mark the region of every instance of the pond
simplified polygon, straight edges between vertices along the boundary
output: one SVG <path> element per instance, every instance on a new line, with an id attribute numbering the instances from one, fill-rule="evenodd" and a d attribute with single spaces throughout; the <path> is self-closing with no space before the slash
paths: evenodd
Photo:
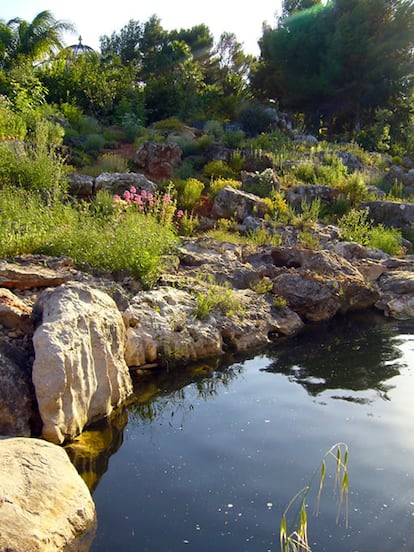
<path id="1" fill-rule="evenodd" d="M 229 551 L 263 552 L 279 550 L 279 526 L 285 508 L 298 491 L 311 482 L 311 489 L 307 497 L 309 543 L 313 551 L 357 552 L 414 550 L 414 544 L 414 321 L 388 320 L 372 313 L 360 313 L 307 327 L 300 335 L 277 343 L 273 348 L 249 358 L 228 360 L 228 364 L 200 365 L 158 373 L 136 381 L 136 403 L 110 423 L 94 427 L 82 437 L 87 444 L 101 440 L 101 451 L 90 465 L 75 448 L 68 451 L 93 490 L 98 516 L 98 532 L 91 550 L 128 552 Z M 348 446 L 349 502 L 347 527 L 344 503 L 338 515 L 338 492 L 335 488 L 335 458 L 327 458 L 327 471 L 318 515 L 314 514 L 322 459 L 330 447 L 340 441 Z"/>

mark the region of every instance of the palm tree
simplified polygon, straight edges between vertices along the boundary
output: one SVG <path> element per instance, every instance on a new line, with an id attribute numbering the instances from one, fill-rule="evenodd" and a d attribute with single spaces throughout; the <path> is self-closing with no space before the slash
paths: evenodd
<path id="1" fill-rule="evenodd" d="M 49 10 L 45 10 L 36 15 L 31 23 L 19 18 L 15 18 L 7 22 L 0 21 L 0 63 L 5 69 L 14 64 L 21 56 L 33 62 L 40 61 L 57 49 L 62 48 L 62 33 L 68 31 L 74 32 L 74 28 L 72 24 L 68 22 L 56 20 Z"/>

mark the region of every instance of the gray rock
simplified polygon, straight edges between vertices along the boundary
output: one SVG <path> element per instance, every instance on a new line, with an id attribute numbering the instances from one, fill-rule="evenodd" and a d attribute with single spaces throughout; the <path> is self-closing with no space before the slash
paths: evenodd
<path id="1" fill-rule="evenodd" d="M 157 190 L 157 185 L 142 174 L 131 172 L 127 173 L 103 173 L 96 177 L 94 183 L 94 194 L 101 190 L 103 190 L 122 196 L 123 192 L 130 189 L 133 186 L 139 192 L 143 190 L 153 193 Z"/>
<path id="2" fill-rule="evenodd" d="M 94 178 L 88 175 L 77 173 L 71 173 L 69 176 L 69 192 L 71 195 L 80 199 L 87 199 L 92 197 L 94 193 Z"/>
<path id="3" fill-rule="evenodd" d="M 163 286 L 158 289 L 138 294 L 131 305 L 123 314 L 127 332 L 126 361 L 129 366 L 141 366 L 148 363 L 159 362 L 186 362 L 220 355 L 229 350 L 237 352 L 249 351 L 254 348 L 268 344 L 272 335 L 291 335 L 301 329 L 303 324 L 299 316 L 289 309 L 278 309 L 273 307 L 272 303 L 263 296 L 251 290 L 235 290 L 231 291 L 234 304 L 233 311 L 226 314 L 219 309 L 214 309 L 203 319 L 196 318 L 197 298 L 195 294 L 184 290 Z M 194 282 L 192 287 L 202 296 L 208 292 L 208 284 L 204 287 Z"/>
<path id="4" fill-rule="evenodd" d="M 227 186 L 218 193 L 214 200 L 212 211 L 212 216 L 217 219 L 223 218 L 228 219 L 233 219 L 236 221 L 241 223 L 245 218 L 252 215 L 257 216 L 264 216 L 266 209 L 266 205 L 260 197 L 228 186 Z"/>
<path id="5" fill-rule="evenodd" d="M 303 200 L 309 204 L 318 198 L 322 204 L 332 205 L 339 195 L 341 193 L 337 189 L 321 185 L 301 185 L 290 188 L 286 194 L 286 199 L 289 204 L 293 206 L 296 210 L 300 211 Z"/>
<path id="6" fill-rule="evenodd" d="M 393 227 L 401 229 L 406 232 L 410 232 L 414 230 L 414 203 L 409 203 L 385 201 L 370 201 L 359 204 L 361 209 L 367 208 L 369 212 L 369 217 L 379 224 L 389 227 Z"/>
<path id="7" fill-rule="evenodd" d="M 34 415 L 32 410 L 34 401 L 34 396 L 28 364 L 28 360 L 23 351 L 12 345 L 4 342 L 0 342 L 0 435 L 7 436 L 19 436 L 30 437 L 32 432 L 31 425 L 31 421 Z"/>

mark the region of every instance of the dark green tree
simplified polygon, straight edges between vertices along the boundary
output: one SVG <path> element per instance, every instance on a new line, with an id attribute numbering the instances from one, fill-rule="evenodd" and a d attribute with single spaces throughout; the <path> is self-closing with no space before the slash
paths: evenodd
<path id="1" fill-rule="evenodd" d="M 335 0 L 330 3 L 299 12 L 281 19 L 276 29 L 265 29 L 260 41 L 261 53 L 259 64 L 253 79 L 255 90 L 262 97 L 277 100 L 282 108 L 305 114 L 305 122 L 314 130 L 321 125 L 328 127 L 331 133 L 347 133 L 352 136 L 364 125 L 374 124 L 378 110 L 386 109 L 392 111 L 411 95 L 413 85 L 414 63 L 413 53 L 414 39 L 414 9 L 412 0 Z"/>
<path id="2" fill-rule="evenodd" d="M 139 22 L 131 19 L 121 30 L 119 33 L 113 32 L 110 37 L 105 35 L 100 37 L 100 48 L 103 57 L 115 55 L 119 56 L 123 64 L 127 65 L 132 63 L 138 66 L 141 60 L 142 56 L 140 45 L 143 33 L 143 25 Z"/>

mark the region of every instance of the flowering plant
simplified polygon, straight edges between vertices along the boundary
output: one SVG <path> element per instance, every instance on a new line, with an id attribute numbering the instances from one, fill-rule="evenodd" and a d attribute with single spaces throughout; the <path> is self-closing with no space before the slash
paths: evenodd
<path id="1" fill-rule="evenodd" d="M 139 191 L 132 185 L 129 190 L 125 190 L 122 196 L 114 195 L 114 207 L 118 209 L 135 209 L 144 215 L 152 216 L 160 223 L 164 225 L 171 225 L 175 216 L 179 220 L 184 214 L 182 210 L 176 210 L 176 201 L 173 196 L 173 191 L 170 186 L 165 193 L 156 193 L 154 194 L 143 189 Z"/>

